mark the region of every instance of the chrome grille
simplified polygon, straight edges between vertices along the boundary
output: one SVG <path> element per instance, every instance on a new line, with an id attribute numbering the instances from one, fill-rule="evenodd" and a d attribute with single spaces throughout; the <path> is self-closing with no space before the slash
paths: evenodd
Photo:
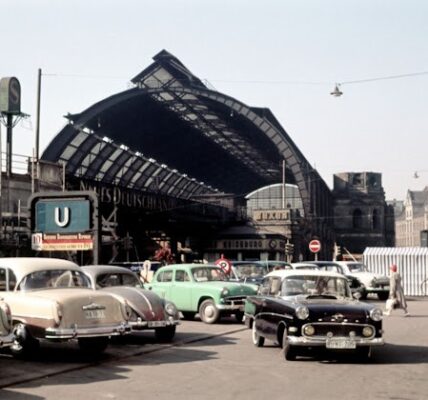
<path id="1" fill-rule="evenodd" d="M 302 328 L 302 335 L 307 338 L 322 337 L 327 337 L 328 333 L 330 333 L 334 336 L 331 337 L 349 337 L 351 332 L 354 332 L 356 338 L 362 338 L 369 339 L 374 337 L 376 332 L 376 328 L 374 326 L 366 324 L 339 323 L 311 323 L 309 324 L 305 324 Z M 305 335 L 303 329 L 305 325 L 310 325 L 314 327 L 315 331 L 314 335 Z M 363 327 L 372 327 L 374 334 L 370 337 L 366 337 L 362 335 Z"/>
<path id="2" fill-rule="evenodd" d="M 227 296 L 229 297 L 225 297 L 224 300 L 225 303 L 236 304 L 244 304 L 246 297 L 247 296 Z"/>

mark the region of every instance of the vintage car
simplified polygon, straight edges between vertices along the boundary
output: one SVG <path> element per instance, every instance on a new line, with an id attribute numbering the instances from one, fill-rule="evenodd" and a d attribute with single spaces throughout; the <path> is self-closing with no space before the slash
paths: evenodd
<path id="1" fill-rule="evenodd" d="M 110 294 L 99 292 L 94 292 L 90 287 L 89 280 L 78 265 L 65 260 L 45 258 L 0 258 L 0 274 L 5 276 L 5 284 L 1 287 L 0 296 L 4 298 L 10 307 L 15 338 L 11 351 L 16 356 L 25 356 L 31 353 L 39 347 L 39 340 L 62 341 L 77 339 L 81 349 L 91 354 L 102 353 L 108 344 L 109 337 L 123 334 L 130 330 L 127 322 L 131 311 L 129 307 L 124 307 L 121 302 Z"/>
<path id="2" fill-rule="evenodd" d="M 131 331 L 154 330 L 156 339 L 163 342 L 171 341 L 175 334 L 177 324 L 179 324 L 179 312 L 173 303 L 161 298 L 155 293 L 145 289 L 138 276 L 133 272 L 127 268 L 108 265 L 106 266 L 99 265 L 95 266 L 86 266 L 81 268 L 91 281 L 91 288 L 111 293 L 125 305 L 131 307 L 132 311 L 129 321 Z"/>
<path id="3" fill-rule="evenodd" d="M 232 261 L 231 270 L 230 269 L 229 279 L 230 281 L 248 283 L 259 285 L 262 281 L 263 278 L 269 271 L 268 267 L 263 262 L 255 261 Z"/>
<path id="4" fill-rule="evenodd" d="M 356 286 L 359 284 L 358 292 L 361 294 L 361 298 L 364 299 L 371 293 L 376 294 L 379 300 L 385 301 L 389 296 L 389 277 L 369 272 L 367 268 L 363 263 L 354 261 L 313 261 L 312 263 L 316 264 L 321 270 L 334 271 L 344 275 L 351 279 L 353 281 L 353 285 Z"/>
<path id="5" fill-rule="evenodd" d="M 252 329 L 252 339 L 255 346 L 263 346 L 265 338 L 282 344 L 286 360 L 294 360 L 299 353 L 305 353 L 305 350 L 316 348 L 339 351 L 352 351 L 358 354 L 361 358 L 368 359 L 371 353 L 371 347 L 384 344 L 382 325 L 382 310 L 371 304 L 360 302 L 352 297 L 346 277 L 342 275 L 332 272 L 305 270 L 297 271 L 284 270 L 272 272 L 266 276 L 259 290 L 258 295 L 247 297 L 245 307 L 246 325 Z"/>
<path id="6" fill-rule="evenodd" d="M 173 302 L 181 312 L 186 319 L 192 319 L 197 312 L 202 321 L 209 324 L 217 322 L 221 316 L 226 315 L 234 314 L 238 321 L 242 321 L 245 300 L 248 295 L 253 295 L 257 293 L 257 287 L 253 285 L 248 285 L 229 281 L 223 270 L 215 265 L 203 264 L 178 264 L 174 265 L 168 265 L 158 269 L 151 282 L 147 287 L 155 292 L 163 298 Z"/>
<path id="7" fill-rule="evenodd" d="M 12 333 L 12 320 L 10 308 L 6 302 L 0 300 L 0 348 L 7 347 L 11 346 L 14 341 L 14 336 Z M 2 278 L 0 275 L 0 285 L 4 284 L 4 275 Z"/>

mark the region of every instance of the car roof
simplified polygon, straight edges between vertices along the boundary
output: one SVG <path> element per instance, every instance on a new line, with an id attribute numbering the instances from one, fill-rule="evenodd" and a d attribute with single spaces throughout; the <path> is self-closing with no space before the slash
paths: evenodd
<path id="1" fill-rule="evenodd" d="M 81 271 L 81 267 L 74 263 L 70 261 L 62 259 L 55 258 L 19 257 L 12 257 L 10 258 L 0 258 L 0 267 L 4 267 L 9 268 L 13 271 L 16 277 L 18 282 L 26 275 L 33 272 L 44 270 L 51 270 L 62 269 L 77 270 Z"/>
<path id="2" fill-rule="evenodd" d="M 108 265 L 91 265 L 89 266 L 85 266 L 81 267 L 83 271 L 94 278 L 99 275 L 101 274 L 114 273 L 124 273 L 133 275 L 137 275 L 134 272 L 127 268 L 118 266 Z"/>
<path id="3" fill-rule="evenodd" d="M 277 270 L 273 271 L 266 275 L 266 277 L 277 276 L 275 277 L 285 278 L 291 276 L 318 276 L 337 277 L 344 278 L 344 276 L 343 275 L 336 272 L 330 271 L 309 270 L 305 270 L 304 269 L 300 270 Z"/>

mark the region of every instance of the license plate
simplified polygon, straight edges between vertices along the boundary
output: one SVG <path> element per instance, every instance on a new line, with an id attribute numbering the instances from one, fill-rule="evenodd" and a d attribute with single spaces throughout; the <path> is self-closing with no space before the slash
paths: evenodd
<path id="1" fill-rule="evenodd" d="M 326 344 L 326 348 L 331 349 L 355 349 L 356 347 L 356 342 L 352 340 L 348 339 L 327 339 Z"/>
<path id="2" fill-rule="evenodd" d="M 105 317 L 105 315 L 104 310 L 85 310 L 84 313 L 86 319 L 104 319 Z"/>
<path id="3" fill-rule="evenodd" d="M 148 324 L 149 327 L 162 327 L 166 326 L 166 322 L 164 321 L 149 321 Z"/>

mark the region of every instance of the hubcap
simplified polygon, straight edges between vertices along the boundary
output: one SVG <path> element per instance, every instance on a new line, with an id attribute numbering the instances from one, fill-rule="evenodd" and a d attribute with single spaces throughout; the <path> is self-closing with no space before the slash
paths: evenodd
<path id="1" fill-rule="evenodd" d="M 211 305 L 207 305 L 209 306 L 205 307 L 204 313 L 206 317 L 211 318 L 214 316 L 215 312 L 215 310 L 213 306 Z"/>

